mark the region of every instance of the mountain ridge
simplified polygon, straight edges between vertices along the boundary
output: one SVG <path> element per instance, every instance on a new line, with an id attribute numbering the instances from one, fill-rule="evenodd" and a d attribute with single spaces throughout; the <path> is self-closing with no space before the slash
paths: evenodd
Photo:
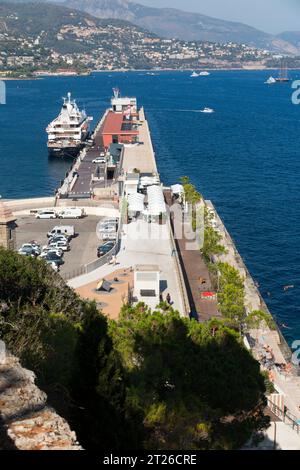
<path id="1" fill-rule="evenodd" d="M 197 13 L 193 13 L 173 8 L 161 8 L 145 6 L 130 0 L 41 0 L 37 3 L 50 3 L 84 12 L 101 19 L 111 19 L 128 21 L 161 37 L 192 41 L 209 41 L 217 43 L 225 43 L 232 42 L 250 45 L 262 49 L 266 49 L 279 54 L 300 55 L 300 31 L 288 31 L 275 35 L 267 33 L 247 24 L 215 18 Z M 8 0 L 4 1 L 0 0 L 0 4 L 3 3 L 17 4 L 30 2 L 30 0 Z"/>
<path id="2" fill-rule="evenodd" d="M 284 36 L 280 35 L 273 35 L 266 33 L 246 24 L 218 19 L 197 13 L 192 13 L 173 8 L 158 8 L 145 6 L 128 0 L 64 0 L 62 4 L 82 11 L 86 11 L 96 17 L 121 19 L 129 21 L 150 31 L 160 36 L 168 38 L 176 38 L 191 41 L 197 40 L 201 41 L 222 42 L 220 43 L 233 42 L 246 43 L 262 49 L 268 49 L 278 53 L 284 53 L 294 55 L 300 54 L 300 44 L 286 40 Z"/>

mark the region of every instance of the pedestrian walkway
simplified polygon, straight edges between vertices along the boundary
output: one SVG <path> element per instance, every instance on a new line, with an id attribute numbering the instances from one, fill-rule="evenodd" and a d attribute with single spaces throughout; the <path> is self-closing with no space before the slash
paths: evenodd
<path id="1" fill-rule="evenodd" d="M 205 263 L 201 254 L 200 249 L 190 249 L 191 240 L 193 240 L 194 236 L 190 222 L 185 222 L 183 227 L 181 239 L 176 238 L 175 241 L 179 256 L 188 294 L 192 315 L 197 317 L 200 322 L 204 322 L 212 318 L 217 318 L 222 316 L 218 311 L 217 296 L 204 298 L 205 293 L 213 293 L 213 288 L 211 282 L 209 271 Z M 173 204 L 170 189 L 164 192 L 166 201 L 169 207 Z M 171 220 L 172 225 L 173 227 L 172 218 Z"/>

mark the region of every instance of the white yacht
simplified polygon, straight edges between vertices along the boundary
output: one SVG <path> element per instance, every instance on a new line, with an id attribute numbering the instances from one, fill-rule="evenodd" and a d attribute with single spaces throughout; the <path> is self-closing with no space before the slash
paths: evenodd
<path id="1" fill-rule="evenodd" d="M 269 79 L 264 83 L 270 85 L 276 83 L 276 79 L 274 77 L 270 76 Z"/>
<path id="2" fill-rule="evenodd" d="M 193 78 L 195 77 L 198 77 L 198 75 L 194 70 L 193 73 L 189 76 Z"/>
<path id="3" fill-rule="evenodd" d="M 75 100 L 71 100 L 71 94 L 69 91 L 67 98 L 63 98 L 63 104 L 59 115 L 47 126 L 46 131 L 48 135 L 48 143 L 47 143 L 49 155 L 62 156 L 68 156 L 72 157 L 76 156 L 83 146 L 85 141 L 89 136 L 89 123 L 93 118 L 87 116 L 84 110 L 79 110 Z"/>
<path id="4" fill-rule="evenodd" d="M 199 76 L 209 76 L 210 74 L 210 73 L 206 71 L 203 71 L 199 73 Z"/>
<path id="5" fill-rule="evenodd" d="M 213 113 L 215 112 L 214 109 L 206 107 L 199 112 L 204 113 Z"/>

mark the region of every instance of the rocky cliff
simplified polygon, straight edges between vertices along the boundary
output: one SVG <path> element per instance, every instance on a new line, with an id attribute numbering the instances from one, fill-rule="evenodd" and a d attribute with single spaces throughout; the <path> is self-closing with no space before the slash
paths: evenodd
<path id="1" fill-rule="evenodd" d="M 0 356 L 0 450 L 78 450 L 82 449 L 77 441 L 75 433 L 70 428 L 67 422 L 56 413 L 47 403 L 47 395 L 35 385 L 35 377 L 34 373 L 23 368 L 20 364 L 17 358 L 9 354 L 5 354 L 3 346 Z"/>

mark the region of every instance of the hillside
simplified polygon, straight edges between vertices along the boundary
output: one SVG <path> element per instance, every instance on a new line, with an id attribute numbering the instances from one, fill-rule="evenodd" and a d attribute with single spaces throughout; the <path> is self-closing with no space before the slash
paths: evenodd
<path id="1" fill-rule="evenodd" d="M 288 31 L 281 33 L 278 37 L 290 43 L 300 51 L 300 31 Z"/>
<path id="2" fill-rule="evenodd" d="M 169 38 L 176 38 L 191 41 L 208 41 L 225 43 L 231 41 L 233 42 L 244 43 L 257 47 L 290 54 L 295 54 L 299 53 L 300 49 L 283 37 L 270 35 L 257 29 L 241 23 L 226 21 L 210 17 L 196 13 L 192 13 L 170 8 L 155 8 L 144 6 L 129 0 L 65 0 L 64 5 L 88 12 L 100 18 L 115 18 L 129 21 L 135 24 L 145 28 L 161 36 Z"/>
<path id="3" fill-rule="evenodd" d="M 96 18 L 88 13 L 49 3 L 14 3 L 0 2 L 0 74 L 27 75 L 37 71 L 54 72 L 58 70 L 72 69 L 72 72 L 86 73 L 90 70 L 147 69 L 193 69 L 202 68 L 263 67 L 270 64 L 272 57 L 268 52 L 237 43 L 226 44 L 198 41 L 191 42 L 175 39 L 161 38 L 143 28 L 124 20 Z"/>

